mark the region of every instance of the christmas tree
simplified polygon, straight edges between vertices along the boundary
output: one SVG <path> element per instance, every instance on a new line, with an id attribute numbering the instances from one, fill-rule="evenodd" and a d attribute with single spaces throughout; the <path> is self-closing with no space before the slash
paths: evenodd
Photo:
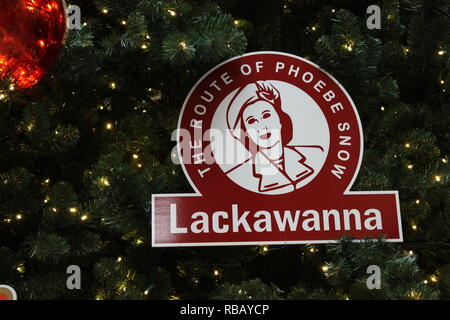
<path id="1" fill-rule="evenodd" d="M 383 1 L 205 0 L 77 0 L 83 16 L 81 29 L 70 30 L 58 63 L 40 83 L 28 89 L 15 88 L 9 79 L 3 79 L 0 86 L 0 282 L 14 287 L 22 299 L 450 299 L 449 135 L 449 100 L 450 4 L 445 0 L 387 0 Z M 393 244 L 380 239 L 356 242 L 344 237 L 338 244 L 310 245 L 175 248 L 152 248 L 150 234 L 151 195 L 161 193 L 191 193 L 192 189 L 179 166 L 173 162 L 175 142 L 171 139 L 183 101 L 191 88 L 203 74 L 222 61 L 241 54 L 261 50 L 288 52 L 311 60 L 333 75 L 347 90 L 357 106 L 364 129 L 364 157 L 360 173 L 352 190 L 399 190 L 404 237 L 404 243 Z M 68 265 L 78 265 L 82 271 L 81 290 L 67 290 Z M 376 264 L 381 270 L 381 290 L 368 290 L 366 268 Z M 374 4 L 381 8 L 381 29 L 368 29 L 366 8 Z"/>

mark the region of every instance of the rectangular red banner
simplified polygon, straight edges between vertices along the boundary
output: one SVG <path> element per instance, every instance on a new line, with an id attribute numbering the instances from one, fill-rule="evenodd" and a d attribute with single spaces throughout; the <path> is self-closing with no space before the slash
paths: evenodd
<path id="1" fill-rule="evenodd" d="M 193 194 L 182 194 L 152 195 L 152 246 L 157 247 L 254 245 L 285 244 L 325 243 L 335 242 L 343 236 L 351 236 L 356 239 L 384 237 L 389 242 L 403 242 L 398 193 L 394 191 L 380 191 L 378 192 L 354 192 L 337 198 L 325 196 L 319 201 L 308 201 L 308 199 L 299 199 L 293 206 L 292 201 L 274 201 L 269 197 L 256 200 L 248 199 L 244 203 L 227 199 L 209 199 Z"/>

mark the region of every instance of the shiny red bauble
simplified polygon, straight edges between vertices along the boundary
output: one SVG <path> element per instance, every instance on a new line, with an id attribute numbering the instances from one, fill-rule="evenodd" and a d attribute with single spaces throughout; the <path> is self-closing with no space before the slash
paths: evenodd
<path id="1" fill-rule="evenodd" d="M 63 0 L 0 0 L 0 81 L 10 77 L 17 88 L 26 88 L 32 86 L 39 82 L 56 61 L 62 47 L 67 29 L 66 8 Z"/>

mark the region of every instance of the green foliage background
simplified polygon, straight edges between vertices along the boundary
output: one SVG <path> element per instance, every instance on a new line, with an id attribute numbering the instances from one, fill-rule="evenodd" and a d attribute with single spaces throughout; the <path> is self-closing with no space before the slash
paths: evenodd
<path id="1" fill-rule="evenodd" d="M 30 89 L 10 91 L 8 81 L 2 82 L 0 90 L 7 96 L 0 104 L 0 282 L 16 287 L 20 299 L 435 299 L 450 299 L 450 234 L 448 157 L 449 151 L 449 84 L 450 4 L 443 0 L 329 1 L 259 0 L 241 1 L 165 0 L 79 0 L 73 3 L 82 8 L 83 28 L 70 32 L 58 64 L 40 84 Z M 390 244 L 380 240 L 355 243 L 346 238 L 336 245 L 299 245 L 266 247 L 150 248 L 150 194 L 192 192 L 179 166 L 172 163 L 171 154 L 174 143 L 171 138 L 183 100 L 195 82 L 209 69 L 227 58 L 258 50 L 284 51 L 308 58 L 332 74 L 348 91 L 359 110 L 365 133 L 365 150 L 361 173 L 352 190 L 399 190 L 405 242 L 401 244 Z M 382 271 L 382 290 L 368 290 L 365 285 L 367 265 L 378 264 Z M 382 9 L 382 30 L 368 30 L 366 26 L 366 7 L 377 3 Z M 82 290 L 66 289 L 66 267 L 74 263 L 82 268 Z"/>

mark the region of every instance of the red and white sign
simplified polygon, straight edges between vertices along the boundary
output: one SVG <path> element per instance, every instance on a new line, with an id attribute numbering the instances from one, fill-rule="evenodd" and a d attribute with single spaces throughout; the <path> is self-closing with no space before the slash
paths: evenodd
<path id="1" fill-rule="evenodd" d="M 289 54 L 277 52 L 256 52 L 230 59 L 212 69 L 191 90 L 182 108 L 178 126 L 178 155 L 185 174 L 196 194 L 160 194 L 152 196 L 152 245 L 156 247 L 186 246 L 324 243 L 334 242 L 344 235 L 352 236 L 358 239 L 383 235 L 389 241 L 402 242 L 402 235 L 398 191 L 349 191 L 360 169 L 363 151 L 363 135 L 358 113 L 348 93 L 333 77 L 308 60 Z"/>

